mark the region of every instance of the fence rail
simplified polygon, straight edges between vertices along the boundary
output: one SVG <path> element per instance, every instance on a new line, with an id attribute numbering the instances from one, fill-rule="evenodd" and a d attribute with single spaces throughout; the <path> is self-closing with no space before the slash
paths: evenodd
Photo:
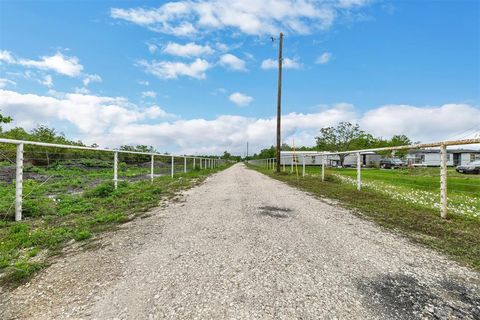
<path id="1" fill-rule="evenodd" d="M 156 161 L 163 158 L 163 162 L 160 163 L 160 167 L 164 168 L 169 165 L 169 173 L 172 178 L 179 172 L 186 173 L 189 169 L 198 170 L 215 168 L 229 161 L 224 159 L 208 157 L 201 157 L 185 155 L 176 155 L 134 151 L 110 149 L 58 144 L 30 141 L 16 140 L 0 138 L 0 160 L 5 160 L 15 165 L 15 220 L 18 221 L 22 220 L 22 208 L 24 197 L 24 167 L 25 161 L 41 161 L 40 156 L 45 154 L 47 163 L 51 162 L 48 157 L 60 154 L 50 152 L 29 150 L 28 153 L 31 157 L 25 158 L 26 146 L 45 148 L 49 148 L 62 149 L 74 151 L 92 151 L 96 152 L 89 157 L 71 158 L 62 159 L 63 163 L 79 160 L 93 159 L 108 163 L 111 161 L 112 167 L 107 166 L 107 170 L 112 169 L 111 176 L 115 189 L 118 188 L 120 168 L 119 167 L 119 161 L 122 160 L 126 163 L 139 163 L 144 164 L 146 159 L 149 163 L 149 172 L 148 176 L 152 183 L 156 175 L 155 172 L 159 166 Z M 2 150 L 2 147 L 12 145 L 11 155 L 16 157 L 14 162 L 9 156 L 5 155 L 8 151 Z M 48 177 L 43 183 L 48 182 L 51 177 Z M 108 153 L 110 157 L 104 158 Z M 120 160 L 120 155 L 125 158 Z M 133 157 L 133 159 L 128 159 L 128 157 Z M 113 153 L 113 159 L 110 158 Z"/>
<path id="2" fill-rule="evenodd" d="M 359 192 L 362 188 L 362 167 L 366 166 L 362 162 L 362 156 L 378 152 L 409 150 L 425 150 L 432 151 L 432 148 L 439 148 L 439 153 L 440 157 L 436 163 L 440 168 L 440 174 L 439 178 L 440 186 L 440 196 L 439 200 L 440 214 L 442 218 L 446 218 L 448 209 L 447 179 L 448 157 L 448 146 L 454 146 L 480 144 L 480 138 L 472 139 L 456 140 L 428 143 L 389 147 L 376 148 L 346 151 L 337 152 L 333 151 L 316 152 L 305 154 L 300 151 L 296 154 L 281 155 L 280 160 L 280 164 L 285 173 L 287 162 L 290 167 L 290 172 L 294 172 L 294 165 L 297 169 L 300 164 L 302 168 L 300 173 L 303 178 L 306 174 L 306 167 L 313 165 L 305 163 L 308 157 L 320 157 L 320 163 L 312 164 L 316 166 L 321 166 L 321 180 L 325 182 L 325 173 L 326 167 L 330 167 L 333 165 L 328 163 L 329 158 L 342 155 L 355 155 L 355 162 L 352 166 L 356 168 L 356 187 Z M 262 159 L 249 160 L 248 163 L 270 169 L 276 169 L 276 158 L 266 158 Z M 473 194 L 480 197 L 480 193 L 466 191 L 465 192 Z M 478 154 L 478 160 L 480 160 L 480 150 L 473 154 Z M 418 165 L 418 163 L 411 165 L 413 166 Z M 478 214 L 480 217 L 480 207 Z M 462 185 L 458 183 L 455 185 Z"/>

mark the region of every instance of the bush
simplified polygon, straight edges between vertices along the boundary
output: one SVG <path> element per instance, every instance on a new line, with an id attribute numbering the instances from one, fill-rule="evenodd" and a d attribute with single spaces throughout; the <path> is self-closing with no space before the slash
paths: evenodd
<path id="1" fill-rule="evenodd" d="M 70 214 L 75 214 L 88 213 L 94 210 L 93 204 L 84 198 L 80 196 L 64 196 L 59 199 L 58 206 L 58 215 L 63 216 Z"/>
<path id="2" fill-rule="evenodd" d="M 56 204 L 53 199 L 47 198 L 37 197 L 39 198 L 27 198 L 23 200 L 23 216 L 28 217 L 35 217 L 56 214 Z"/>
<path id="3" fill-rule="evenodd" d="M 115 192 L 114 183 L 112 182 L 105 182 L 101 184 L 100 184 L 94 188 L 85 192 L 84 195 L 87 198 L 95 198 L 93 197 L 105 198 L 110 196 Z"/>

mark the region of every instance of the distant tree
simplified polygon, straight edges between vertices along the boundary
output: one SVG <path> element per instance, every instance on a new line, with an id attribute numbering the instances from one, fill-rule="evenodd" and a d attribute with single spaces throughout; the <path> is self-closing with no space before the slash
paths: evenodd
<path id="1" fill-rule="evenodd" d="M 412 141 L 405 135 L 394 135 L 389 141 L 389 146 L 394 146 L 411 145 L 412 143 Z"/>
<path id="2" fill-rule="evenodd" d="M 377 139 L 376 147 L 380 148 L 381 147 L 390 147 L 401 146 L 410 145 L 414 143 L 405 135 L 395 135 L 391 137 L 393 138 L 387 139 Z M 394 155 L 401 158 L 405 156 L 408 152 L 408 150 L 404 149 L 406 150 L 397 150 L 393 152 L 391 151 L 383 151 L 377 152 L 380 154 L 386 156 L 390 155 Z"/>
<path id="3" fill-rule="evenodd" d="M 271 148 L 262 149 L 258 155 L 256 156 L 259 158 L 271 158 L 275 157 L 276 153 L 276 148 L 273 146 L 269 147 Z"/>
<path id="4" fill-rule="evenodd" d="M 4 116 L 0 114 L 0 123 L 10 123 L 10 122 L 14 120 L 9 116 Z"/>
<path id="5" fill-rule="evenodd" d="M 224 152 L 222 156 L 222 159 L 230 159 L 232 156 L 229 152 L 225 151 Z"/>
<path id="6" fill-rule="evenodd" d="M 372 135 L 368 134 L 361 130 L 358 124 L 352 124 L 348 122 L 341 122 L 335 127 L 331 127 L 321 128 L 319 136 L 315 137 L 317 149 L 323 151 L 336 151 L 340 152 L 371 147 L 371 146 L 375 144 L 375 139 Z M 347 154 L 340 154 L 339 156 L 342 167 Z"/>
<path id="7" fill-rule="evenodd" d="M 9 116 L 3 116 L 1 113 L 0 116 L 0 124 L 8 124 L 9 123 L 13 121 L 13 119 Z M 0 125 L 0 132 L 2 132 L 2 126 Z"/>
<path id="8" fill-rule="evenodd" d="M 31 140 L 31 135 L 26 131 L 23 128 L 17 127 L 1 133 L 1 135 L 2 137 L 7 139 L 22 140 Z"/>

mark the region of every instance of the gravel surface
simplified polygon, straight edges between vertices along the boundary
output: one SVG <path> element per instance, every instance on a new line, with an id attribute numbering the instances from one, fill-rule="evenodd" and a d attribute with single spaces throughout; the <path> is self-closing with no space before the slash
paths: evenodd
<path id="1" fill-rule="evenodd" d="M 185 319 L 236 318 L 289 319 L 294 318 L 317 319 L 480 319 L 480 276 L 437 253 L 411 243 L 399 236 L 386 231 L 338 207 L 238 164 L 209 178 L 201 185 L 183 193 L 178 200 L 153 211 L 149 217 L 124 224 L 121 230 L 108 233 L 85 249 L 73 248 L 29 283 L 13 291 L 0 294 L 0 319 L 55 319 L 78 318 L 113 319 L 159 319 L 168 318 Z"/>

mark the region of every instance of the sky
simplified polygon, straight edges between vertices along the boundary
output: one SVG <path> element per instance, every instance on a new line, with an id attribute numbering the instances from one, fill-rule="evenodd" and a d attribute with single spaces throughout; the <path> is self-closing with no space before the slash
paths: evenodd
<path id="1" fill-rule="evenodd" d="M 359 123 L 362 129 L 380 137 L 405 134 L 415 141 L 427 142 L 480 136 L 480 1 L 288 0 L 257 0 L 121 1 L 10 1 L 0 0 L 0 113 L 12 116 L 15 121 L 4 129 L 20 126 L 30 130 L 39 125 L 51 126 L 73 139 L 108 147 L 124 145 L 153 145 L 158 151 L 186 154 L 219 154 L 225 150 L 243 156 L 247 140 L 252 153 L 275 143 L 278 40 L 279 32 L 284 32 L 282 118 L 283 143 L 312 146 L 320 129 L 344 121 Z"/>

